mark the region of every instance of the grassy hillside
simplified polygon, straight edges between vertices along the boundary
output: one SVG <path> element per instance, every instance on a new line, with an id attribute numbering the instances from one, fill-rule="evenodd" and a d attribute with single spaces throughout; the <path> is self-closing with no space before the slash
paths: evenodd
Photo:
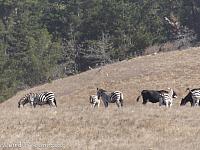
<path id="1" fill-rule="evenodd" d="M 146 150 L 175 149 L 179 150 L 196 149 L 200 149 L 200 131 L 199 120 L 200 112 L 198 107 L 192 108 L 188 105 L 184 107 L 179 106 L 181 98 L 187 94 L 185 91 L 187 87 L 193 88 L 200 87 L 200 82 L 199 78 L 200 72 L 199 65 L 200 67 L 200 48 L 194 48 L 189 50 L 172 52 L 146 56 L 124 61 L 88 71 L 75 76 L 57 80 L 28 90 L 19 92 L 18 94 L 0 105 L 1 121 L 0 128 L 1 144 L 25 144 L 22 149 L 32 150 L 33 149 L 46 149 L 57 149 L 55 148 L 49 148 L 41 144 L 62 144 L 60 149 L 117 149 L 137 149 Z M 143 107 L 141 99 L 137 104 L 136 99 L 142 89 L 167 89 L 167 87 L 173 88 L 179 96 L 170 109 L 153 104 L 148 103 Z M 124 108 L 120 110 L 113 104 L 109 105 L 109 109 L 104 109 L 103 105 L 98 109 L 94 110 L 90 108 L 89 99 L 89 94 L 95 94 L 97 87 L 103 88 L 110 91 L 115 90 L 121 90 L 124 94 Z M 32 92 L 38 92 L 41 91 L 51 91 L 55 92 L 57 99 L 58 107 L 50 109 L 48 106 L 33 108 L 27 107 L 20 109 L 17 108 L 17 102 L 25 93 Z M 11 148 L 1 148 L 5 150 Z M 40 148 L 35 146 L 41 146 Z M 19 147 L 14 149 L 20 149 Z"/>

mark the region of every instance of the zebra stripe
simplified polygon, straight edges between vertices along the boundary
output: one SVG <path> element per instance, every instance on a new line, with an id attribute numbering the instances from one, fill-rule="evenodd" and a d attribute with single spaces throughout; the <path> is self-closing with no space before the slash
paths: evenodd
<path id="1" fill-rule="evenodd" d="M 99 100 L 100 96 L 103 102 L 105 107 L 108 107 L 108 103 L 116 103 L 118 107 L 122 107 L 123 105 L 123 96 L 122 92 L 118 91 L 110 92 L 112 93 L 105 91 L 107 90 L 99 89 L 97 87 L 97 95 Z"/>
<path id="2" fill-rule="evenodd" d="M 34 108 L 36 105 L 40 105 L 49 104 L 51 106 L 56 106 L 57 107 L 55 96 L 53 92 L 44 92 L 37 94 L 37 95 L 34 99 Z"/>
<path id="3" fill-rule="evenodd" d="M 55 106 L 57 107 L 55 96 L 53 92 L 43 92 L 41 93 L 29 93 L 27 94 L 19 100 L 18 104 L 18 108 L 22 107 L 27 104 L 29 103 L 32 106 L 36 107 L 36 105 L 40 105 L 49 104 L 51 106 Z"/>
<path id="4" fill-rule="evenodd" d="M 189 88 L 185 89 L 187 90 L 191 93 L 193 102 L 193 105 L 199 105 L 200 99 L 200 89 L 194 89 L 190 90 Z"/>
<path id="5" fill-rule="evenodd" d="M 97 95 L 90 95 L 90 96 L 89 100 L 90 98 L 91 107 L 95 108 L 96 106 L 99 107 L 100 105 L 100 98 L 99 100 Z"/>
<path id="6" fill-rule="evenodd" d="M 165 104 L 167 108 L 168 107 L 171 107 L 173 102 L 173 97 L 174 93 L 173 89 L 169 88 L 170 92 L 169 90 L 169 93 L 163 92 L 162 94 L 161 92 L 161 97 L 162 97 L 159 102 L 159 106 L 162 106 L 160 105 Z"/>

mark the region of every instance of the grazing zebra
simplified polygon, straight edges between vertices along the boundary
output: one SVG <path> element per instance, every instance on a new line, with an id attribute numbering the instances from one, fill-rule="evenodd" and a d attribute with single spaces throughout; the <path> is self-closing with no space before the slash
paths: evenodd
<path id="1" fill-rule="evenodd" d="M 169 88 L 168 87 L 169 91 L 168 93 L 164 92 L 161 93 L 161 97 L 162 97 L 159 102 L 159 106 L 161 106 L 163 104 L 167 105 L 165 106 L 167 107 L 171 107 L 172 105 L 174 92 L 173 89 Z"/>
<path id="2" fill-rule="evenodd" d="M 36 107 L 36 105 L 40 105 L 49 104 L 51 106 L 55 106 L 57 107 L 55 96 L 53 92 L 44 92 L 40 93 L 31 93 L 27 94 L 19 100 L 18 104 L 18 108 L 22 107 L 28 103 L 32 104 L 30 105 Z"/>
<path id="3" fill-rule="evenodd" d="M 100 98 L 99 100 L 97 95 L 90 95 L 90 98 L 89 98 L 91 105 L 91 107 L 95 108 L 97 105 L 99 109 L 100 103 Z"/>
<path id="4" fill-rule="evenodd" d="M 190 91 L 188 92 L 191 93 L 192 100 L 193 102 L 192 101 L 192 106 L 197 105 L 195 106 L 199 105 L 200 99 L 200 88 L 196 89 L 189 90 L 191 89 L 187 88 L 186 91 Z"/>
<path id="5" fill-rule="evenodd" d="M 190 92 L 183 98 L 182 99 L 180 105 L 181 106 L 183 106 L 186 105 L 189 101 L 192 107 L 193 105 L 194 107 L 195 103 L 193 103 L 193 100 L 191 92 Z"/>
<path id="6" fill-rule="evenodd" d="M 27 103 L 31 104 L 32 107 L 34 104 L 34 97 L 38 96 L 37 95 L 36 93 L 29 93 L 27 94 L 19 100 L 18 104 L 18 108 L 22 107 L 27 104 L 29 104 Z"/>
<path id="7" fill-rule="evenodd" d="M 105 91 L 107 90 L 99 89 L 97 87 L 97 95 L 99 100 L 100 98 L 100 96 L 103 102 L 105 107 L 108 107 L 108 103 L 116 103 L 118 107 L 122 107 L 123 105 L 123 96 L 122 92 L 118 91 L 110 92 L 112 93 Z"/>
<path id="8" fill-rule="evenodd" d="M 39 105 L 50 104 L 48 105 L 53 106 L 57 107 L 57 105 L 54 93 L 52 92 L 43 92 L 38 94 L 37 94 L 35 98 L 34 96 L 34 103 L 33 104 L 35 108 L 37 106 L 35 105 Z"/>

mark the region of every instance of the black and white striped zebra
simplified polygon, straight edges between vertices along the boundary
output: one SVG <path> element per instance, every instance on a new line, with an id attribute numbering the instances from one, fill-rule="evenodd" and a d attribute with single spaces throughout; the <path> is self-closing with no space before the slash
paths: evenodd
<path id="1" fill-rule="evenodd" d="M 97 95 L 90 95 L 90 98 L 89 98 L 91 105 L 91 107 L 95 108 L 97 106 L 99 109 L 100 103 L 100 98 L 99 100 Z"/>
<path id="2" fill-rule="evenodd" d="M 108 103 L 116 103 L 118 107 L 122 107 L 123 105 L 123 96 L 122 92 L 118 91 L 111 92 L 111 93 L 105 90 L 101 89 L 98 89 L 97 87 L 97 95 L 99 100 L 100 98 L 100 96 L 103 102 L 105 107 L 108 107 Z"/>
<path id="3" fill-rule="evenodd" d="M 38 95 L 35 93 L 29 93 L 27 94 L 20 99 L 18 103 L 18 108 L 24 107 L 24 105 L 29 104 L 32 106 L 34 106 L 34 98 Z"/>
<path id="4" fill-rule="evenodd" d="M 173 102 L 173 98 L 174 96 L 176 99 L 177 95 L 175 96 L 174 95 L 175 91 L 174 93 L 173 89 L 169 88 L 168 87 L 169 91 L 168 93 L 164 92 L 161 93 L 161 97 L 159 102 L 159 106 L 160 106 L 164 104 L 167 106 L 165 107 L 171 107 Z"/>
<path id="5" fill-rule="evenodd" d="M 192 106 L 193 106 L 196 105 L 194 106 L 200 105 L 199 101 L 200 103 L 200 88 L 196 89 L 189 90 L 191 89 L 187 88 L 186 90 L 188 90 L 191 94 L 192 99 L 193 103 L 192 101 Z"/>
<path id="6" fill-rule="evenodd" d="M 36 105 L 40 105 L 49 104 L 51 106 L 55 106 L 57 107 L 55 96 L 53 92 L 43 92 L 41 93 L 31 93 L 27 94 L 19 100 L 18 104 L 18 108 L 22 107 L 27 104 L 29 103 L 32 106 L 36 107 Z"/>
<path id="7" fill-rule="evenodd" d="M 57 105 L 54 93 L 52 92 L 43 92 L 38 94 L 37 94 L 35 98 L 34 96 L 34 103 L 33 104 L 35 108 L 36 106 L 37 105 L 41 105 L 50 104 L 48 105 L 57 107 Z"/>

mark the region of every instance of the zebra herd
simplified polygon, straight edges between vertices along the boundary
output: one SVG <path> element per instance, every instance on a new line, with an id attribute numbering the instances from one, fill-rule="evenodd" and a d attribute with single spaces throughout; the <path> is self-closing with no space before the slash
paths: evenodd
<path id="1" fill-rule="evenodd" d="M 176 92 L 172 89 L 168 87 L 168 91 L 162 90 L 158 91 L 152 90 L 143 90 L 139 96 L 138 96 L 137 100 L 138 102 L 140 98 L 142 95 L 143 100 L 143 104 L 145 104 L 148 102 L 155 103 L 159 102 L 159 106 L 165 105 L 167 107 L 171 107 L 173 103 L 173 99 L 178 97 L 177 96 Z M 97 88 L 97 90 L 96 95 L 90 95 L 89 100 L 92 108 L 99 107 L 100 105 L 101 100 L 106 108 L 107 108 L 109 103 L 116 103 L 117 107 L 119 108 L 123 107 L 124 97 L 122 92 L 118 91 L 114 91 L 110 92 L 103 89 L 101 89 Z M 29 104 L 35 108 L 38 105 L 43 105 L 47 104 L 54 107 L 57 107 L 56 99 L 55 98 L 55 94 L 52 92 L 42 92 L 40 93 L 31 93 L 27 94 L 20 99 L 18 103 L 18 108 L 20 108 L 27 104 Z M 181 100 L 180 106 L 184 105 L 189 102 L 191 103 L 191 106 L 200 106 L 200 88 L 190 90 L 188 87 L 186 90 L 190 92 Z"/>
<path id="2" fill-rule="evenodd" d="M 152 90 L 143 90 L 139 96 L 138 96 L 137 100 L 138 102 L 140 98 L 142 95 L 143 100 L 143 104 L 145 104 L 148 102 L 156 103 L 159 102 L 159 106 L 163 106 L 164 105 L 167 107 L 171 107 L 173 103 L 174 98 L 177 98 L 177 94 L 176 93 L 173 89 L 169 88 L 168 87 L 168 91 L 162 90 L 158 91 Z M 108 103 L 116 103 L 118 107 L 119 108 L 123 106 L 123 93 L 119 91 L 109 92 L 103 89 L 98 89 L 97 87 L 97 94 L 95 95 L 91 95 L 90 98 L 91 107 L 95 108 L 96 106 L 98 107 L 100 106 L 100 102 L 102 100 L 106 108 L 108 107 Z M 187 104 L 185 103 L 190 102 L 192 107 L 197 105 L 200 106 L 200 88 L 190 90 L 188 87 L 186 91 L 190 91 L 189 92 L 181 101 L 181 106 Z"/>

